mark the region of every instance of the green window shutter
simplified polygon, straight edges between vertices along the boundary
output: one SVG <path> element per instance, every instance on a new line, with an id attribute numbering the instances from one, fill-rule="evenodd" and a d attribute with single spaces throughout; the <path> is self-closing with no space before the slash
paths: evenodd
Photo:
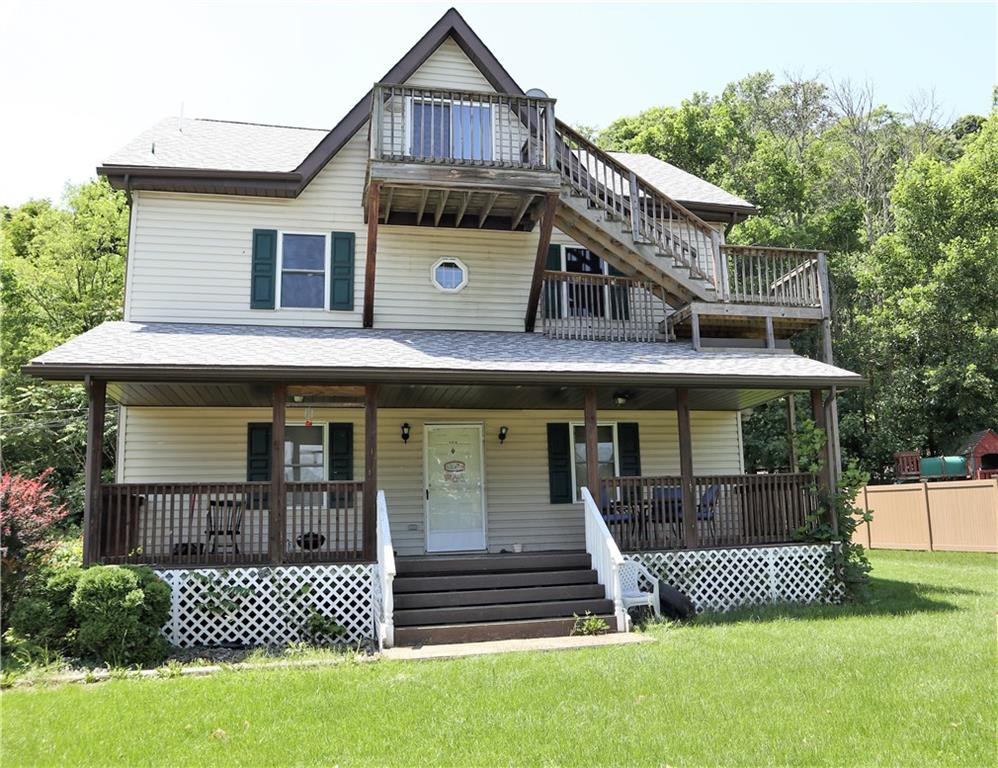
<path id="1" fill-rule="evenodd" d="M 641 476 L 641 469 L 639 435 L 639 424 L 632 422 L 622 422 L 617 424 L 618 445 L 620 454 L 619 463 L 621 476 Z"/>
<path id="2" fill-rule="evenodd" d="M 571 503 L 573 499 L 572 477 L 569 424 L 565 423 L 547 423 L 547 440 L 550 498 L 550 503 Z"/>
<path id="3" fill-rule="evenodd" d="M 275 309 L 277 257 L 277 230 L 270 230 L 254 229 L 252 237 L 251 296 L 251 309 Z"/>
<path id="4" fill-rule="evenodd" d="M 353 472 L 353 441 L 354 425 L 350 423 L 329 423 L 328 427 L 329 473 L 329 479 L 333 481 L 349 481 L 354 479 Z"/>
<path id="5" fill-rule="evenodd" d="M 248 428 L 247 453 L 247 480 L 251 482 L 258 481 L 271 481 L 271 453 L 272 431 L 270 423 L 249 423 Z"/>
<path id="6" fill-rule="evenodd" d="M 545 308 L 545 317 L 550 318 L 556 318 L 561 317 L 561 303 L 562 293 L 558 284 L 547 284 L 545 288 L 544 304 Z M 548 250 L 547 257 L 545 266 L 546 270 L 555 271 L 562 271 L 561 256 L 561 245 L 550 244 Z"/>
<path id="7" fill-rule="evenodd" d="M 351 232 L 333 232 L 331 245 L 330 310 L 354 310 L 354 264 L 355 234 Z"/>

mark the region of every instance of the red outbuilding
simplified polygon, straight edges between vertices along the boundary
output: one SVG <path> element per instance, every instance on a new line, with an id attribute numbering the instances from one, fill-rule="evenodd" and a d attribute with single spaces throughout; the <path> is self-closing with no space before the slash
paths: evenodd
<path id="1" fill-rule="evenodd" d="M 955 453 L 966 458 L 969 477 L 976 479 L 985 479 L 998 476 L 998 433 L 991 429 L 986 429 L 972 434 L 963 441 Z"/>

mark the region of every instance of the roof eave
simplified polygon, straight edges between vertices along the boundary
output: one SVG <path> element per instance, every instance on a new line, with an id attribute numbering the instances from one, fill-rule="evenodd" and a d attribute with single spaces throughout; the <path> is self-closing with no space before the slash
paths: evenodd
<path id="1" fill-rule="evenodd" d="M 799 390 L 831 387 L 858 388 L 868 383 L 862 376 L 737 376 L 713 374 L 631 373 L 591 371 L 583 372 L 561 371 L 515 371 L 403 368 L 357 368 L 258 366 L 133 366 L 86 364 L 55 364 L 33 363 L 22 367 L 22 373 L 43 379 L 62 381 L 82 381 L 88 376 L 119 381 L 229 381 L 252 382 L 275 381 L 337 381 L 353 383 L 398 382 L 401 376 L 412 383 L 491 384 L 519 383 L 574 384 L 611 384 L 623 386 L 686 386 L 695 387 Z"/>
<path id="2" fill-rule="evenodd" d="M 235 194 L 280 197 L 296 197 L 302 186 L 302 176 L 298 171 L 284 172 L 239 171 L 234 170 L 114 165 L 97 166 L 97 173 L 106 177 L 113 188 L 129 192 L 138 190 L 187 192 L 213 194 Z"/>

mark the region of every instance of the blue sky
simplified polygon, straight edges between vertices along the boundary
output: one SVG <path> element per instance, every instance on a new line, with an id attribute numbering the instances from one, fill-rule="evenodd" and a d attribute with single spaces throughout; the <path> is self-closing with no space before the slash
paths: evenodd
<path id="1" fill-rule="evenodd" d="M 7 73 L 0 110 L 0 203 L 18 204 L 31 197 L 59 197 L 65 183 L 87 180 L 100 160 L 157 119 L 184 110 L 184 115 L 330 128 L 451 4 L 447 3 L 193 2 L 186 0 L 135 0 L 127 3 L 2 0 L 0 70 Z M 728 82 L 762 69 L 873 83 L 878 100 L 901 111 L 917 93 L 933 91 L 946 117 L 988 112 L 996 74 L 998 15 L 992 3 L 614 3 L 461 3 L 456 6 L 523 87 L 540 87 L 556 98 L 561 119 L 598 125 L 654 105 L 675 104 L 699 89 L 715 94 Z"/>

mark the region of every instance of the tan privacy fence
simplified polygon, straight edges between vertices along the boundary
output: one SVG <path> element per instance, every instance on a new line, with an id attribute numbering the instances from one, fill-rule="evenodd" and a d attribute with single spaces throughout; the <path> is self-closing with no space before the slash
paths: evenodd
<path id="1" fill-rule="evenodd" d="M 998 552 L 998 478 L 987 480 L 972 480 L 945 482 L 928 482 L 865 487 L 855 502 L 872 512 L 872 522 L 861 524 L 853 535 L 855 541 L 871 548 L 949 551 L 971 551 Z"/>

